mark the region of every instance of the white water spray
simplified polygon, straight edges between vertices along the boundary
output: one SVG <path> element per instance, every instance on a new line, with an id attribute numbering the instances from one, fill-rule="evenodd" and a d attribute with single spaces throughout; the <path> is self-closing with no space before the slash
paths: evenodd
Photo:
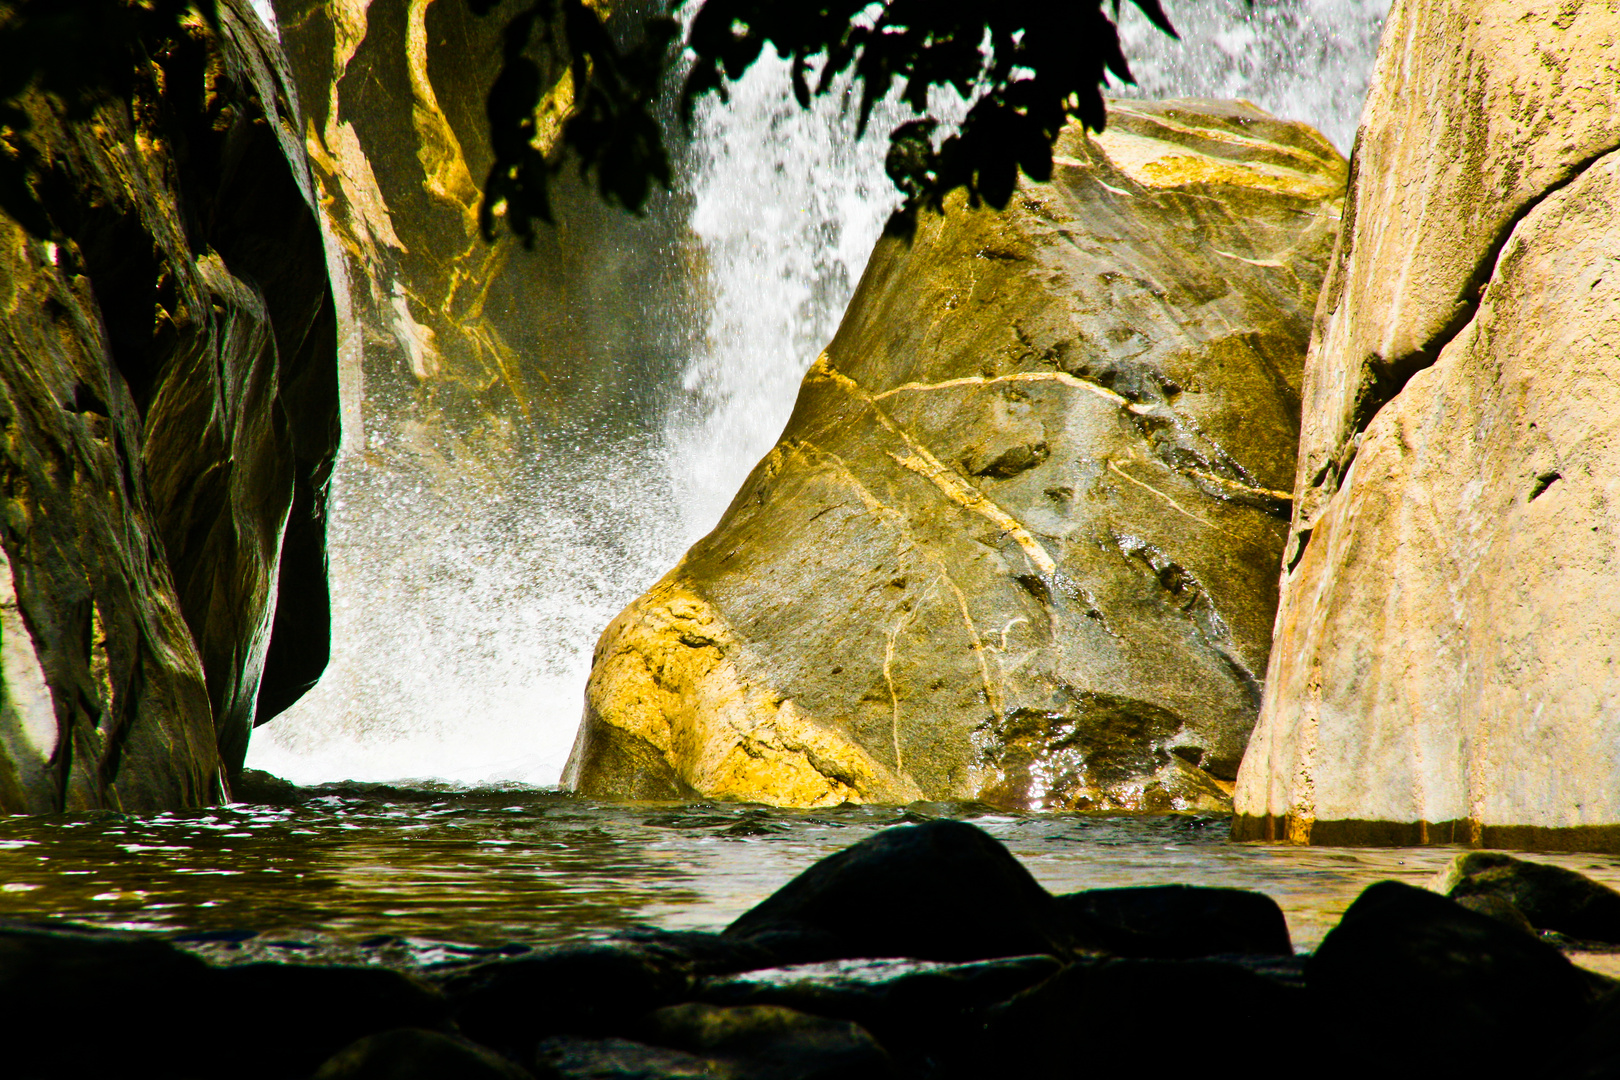
<path id="1" fill-rule="evenodd" d="M 685 547 L 713 526 L 754 463 L 772 447 L 789 414 L 804 370 L 831 337 L 897 195 L 883 172 L 884 135 L 903 116 L 892 103 L 872 119 L 872 138 L 856 141 L 841 99 L 829 95 L 804 112 L 791 99 L 785 64 L 767 56 L 735 88 L 727 105 L 710 101 L 700 115 L 689 189 L 694 201 L 690 226 L 704 253 L 704 326 L 661 430 L 606 446 L 556 440 L 532 474 L 546 478 L 520 489 L 489 483 L 478 468 L 416 454 L 435 483 L 389 469 L 403 448 L 372 446 L 345 459 L 336 478 L 332 520 L 333 662 L 320 686 L 284 716 L 255 733 L 247 764 L 301 782 L 435 778 L 466 783 L 555 783 L 579 722 L 594 641 L 612 617 L 677 561 Z M 1348 150 L 1388 0 L 1257 0 L 1252 15 L 1241 0 L 1167 3 L 1184 41 L 1178 45 L 1128 14 L 1121 29 L 1142 96 L 1240 96 L 1287 118 L 1306 120 Z"/>

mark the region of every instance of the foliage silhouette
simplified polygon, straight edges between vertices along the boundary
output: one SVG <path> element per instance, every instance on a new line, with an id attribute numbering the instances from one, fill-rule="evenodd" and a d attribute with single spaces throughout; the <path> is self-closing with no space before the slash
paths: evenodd
<path id="1" fill-rule="evenodd" d="M 902 100 L 922 116 L 890 132 L 886 170 L 905 200 L 892 225 L 908 233 L 920 208 L 939 208 L 948 193 L 962 187 L 971 203 L 1005 207 L 1021 171 L 1037 181 L 1051 177 L 1053 141 L 1071 116 L 1100 131 L 1107 119 L 1101 90 L 1113 78 L 1134 82 L 1103 0 L 697 0 L 685 49 L 690 66 L 680 93 L 679 113 L 689 126 L 698 102 L 709 93 L 721 97 L 770 48 L 789 61 L 793 92 L 802 106 L 850 81 L 860 86 L 856 133 L 863 136 L 874 108 L 898 83 Z M 679 0 L 639 22 L 637 39 L 626 43 L 616 36 L 598 0 L 533 0 L 510 17 L 504 30 L 502 66 L 485 102 L 494 159 L 484 187 L 479 224 L 492 242 L 502 223 L 527 244 L 533 242 L 536 221 L 551 222 L 550 182 L 570 162 L 607 202 L 641 213 L 655 185 L 670 187 L 672 171 L 656 104 L 680 34 Z M 82 118 L 103 101 L 128 100 L 141 67 L 183 35 L 220 19 L 216 0 L 0 0 L 0 206 L 36 233 L 48 226 L 30 196 L 28 176 L 42 164 L 22 134 L 31 126 L 20 96 L 32 87 L 59 101 L 69 118 Z M 549 55 L 549 70 L 568 70 L 573 99 L 553 145 L 540 141 L 536 111 L 549 91 L 536 50 Z M 929 91 L 938 86 L 976 99 L 957 132 L 937 141 L 938 122 L 927 116 Z M 1166 34 L 1176 35 L 1158 0 L 1129 0 Z M 503 0 L 465 0 L 477 15 L 489 16 Z M 1122 0 L 1111 0 L 1116 19 Z"/>
<path id="2" fill-rule="evenodd" d="M 1134 81 L 1101 0 L 701 0 L 686 43 L 691 65 L 680 96 L 680 115 L 689 126 L 698 100 L 710 93 L 721 97 L 769 47 L 790 62 L 792 88 L 801 107 L 838 87 L 844 74 L 860 85 L 857 135 L 864 135 L 874 106 L 899 83 L 901 99 L 922 116 L 891 131 L 885 170 L 906 199 L 892 226 L 908 234 L 921 207 L 939 209 L 947 193 L 963 187 L 970 203 L 1005 207 L 1021 170 L 1036 181 L 1051 178 L 1053 141 L 1071 116 L 1100 131 L 1107 119 L 1101 90 L 1110 77 Z M 669 162 L 653 107 L 679 26 L 669 13 L 646 19 L 638 42 L 621 49 L 596 8 L 580 0 L 538 0 L 507 25 L 505 63 L 487 101 L 496 158 L 486 182 L 481 221 L 487 239 L 503 215 L 517 236 L 530 240 L 535 220 L 551 221 L 548 180 L 572 158 L 605 198 L 639 213 L 655 181 L 669 187 Z M 537 64 L 525 54 L 538 26 L 541 45 L 570 64 L 577 103 L 555 147 L 536 147 L 534 115 L 543 93 Z M 932 87 L 948 87 L 975 100 L 958 131 L 934 145 L 938 122 L 927 115 Z M 1131 0 L 1161 31 L 1176 35 L 1158 0 Z M 468 0 L 479 15 L 493 10 L 499 0 Z"/>

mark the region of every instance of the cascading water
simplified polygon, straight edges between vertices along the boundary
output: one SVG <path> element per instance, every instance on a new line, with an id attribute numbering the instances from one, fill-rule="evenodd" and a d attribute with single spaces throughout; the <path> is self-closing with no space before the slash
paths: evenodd
<path id="1" fill-rule="evenodd" d="M 336 478 L 333 509 L 334 656 L 322 684 L 286 715 L 256 732 L 247 763 L 299 782 L 433 778 L 468 783 L 555 783 L 579 720 L 592 647 L 609 620 L 677 561 L 685 547 L 713 526 L 752 465 L 769 449 L 788 417 L 803 371 L 832 335 L 886 217 L 899 200 L 883 172 L 884 134 L 901 117 L 897 105 L 873 118 L 874 137 L 857 142 L 840 98 L 829 95 L 804 112 L 790 99 L 785 64 L 766 58 L 749 71 L 724 105 L 711 100 L 700 115 L 686 187 L 691 199 L 690 229 L 703 254 L 700 307 L 706 314 L 680 381 L 660 389 L 669 403 L 661 428 L 630 439 L 552 432 L 522 483 L 491 484 L 477 468 L 440 462 L 434 483 L 389 470 L 385 446 L 353 447 Z M 1183 37 L 1171 42 L 1126 5 L 1121 35 L 1138 81 L 1132 96 L 1242 97 L 1283 116 L 1312 123 L 1348 152 L 1388 0 L 1203 0 L 1165 6 Z"/>

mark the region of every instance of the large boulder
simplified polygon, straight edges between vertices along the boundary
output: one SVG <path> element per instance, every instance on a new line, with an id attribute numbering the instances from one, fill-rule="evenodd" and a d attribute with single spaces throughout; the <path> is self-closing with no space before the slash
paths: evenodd
<path id="1" fill-rule="evenodd" d="M 325 491 L 338 437 L 335 322 L 320 231 L 285 64 L 244 1 L 226 0 L 216 25 L 195 19 L 169 26 L 165 39 L 133 43 L 130 96 L 98 104 L 87 116 L 36 88 L 6 102 L 0 128 L 0 482 L 5 495 L 0 530 L 0 812 L 112 807 L 136 812 L 209 802 L 222 795 L 221 773 L 239 769 L 253 722 L 289 704 L 318 677 L 326 661 Z"/>
<path id="2" fill-rule="evenodd" d="M 914 240 L 881 239 L 834 340 L 810 368 L 781 441 L 755 468 L 717 528 L 602 634 L 565 783 L 590 796 L 663 798 L 695 794 L 796 805 L 975 797 L 1012 807 L 1172 809 L 1221 806 L 1255 717 L 1267 658 L 1295 452 L 1300 371 L 1319 284 L 1337 227 L 1346 164 L 1318 133 L 1236 102 L 1113 103 L 1107 134 L 1063 133 L 1052 182 L 1023 184 L 1004 213 L 952 204 L 944 215 L 924 215 Z"/>
<path id="3" fill-rule="evenodd" d="M 1264 707 L 1237 785 L 1235 835 L 1322 843 L 1460 841 L 1502 846 L 1616 846 L 1620 837 L 1620 674 L 1614 663 L 1620 628 L 1615 582 L 1620 444 L 1611 432 L 1620 394 L 1613 378 L 1620 320 L 1620 109 L 1620 10 L 1605 2 L 1529 6 L 1503 0 L 1398 0 L 1389 17 L 1352 168 L 1352 207 L 1325 288 L 1307 368 L 1296 500 Z"/>

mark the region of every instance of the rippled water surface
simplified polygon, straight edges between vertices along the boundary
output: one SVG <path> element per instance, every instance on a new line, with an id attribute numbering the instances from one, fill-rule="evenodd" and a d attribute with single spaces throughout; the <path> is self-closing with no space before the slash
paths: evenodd
<path id="1" fill-rule="evenodd" d="M 1454 848 L 1301 848 L 1230 843 L 1226 818 L 1191 816 L 1010 815 L 961 804 L 795 811 L 731 804 L 609 805 L 541 789 L 366 789 L 351 786 L 317 789 L 298 805 L 238 805 L 144 818 L 118 815 L 0 819 L 0 917 L 56 920 L 194 936 L 193 947 L 218 959 L 360 960 L 405 965 L 432 963 L 511 942 L 538 944 L 604 934 L 636 925 L 717 930 L 819 858 L 887 827 L 944 815 L 971 820 L 1003 841 L 1046 888 L 1058 893 L 1090 888 L 1179 882 L 1256 889 L 1273 896 L 1285 910 L 1298 949 L 1312 949 L 1366 884 L 1392 878 L 1423 886 L 1457 854 Z M 1536 855 L 1619 886 L 1620 857 L 1586 855 Z"/>

